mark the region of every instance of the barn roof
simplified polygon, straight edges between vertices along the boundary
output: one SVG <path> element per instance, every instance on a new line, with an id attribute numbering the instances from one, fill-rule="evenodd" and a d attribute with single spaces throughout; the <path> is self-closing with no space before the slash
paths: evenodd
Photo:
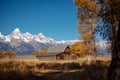
<path id="1" fill-rule="evenodd" d="M 47 55 L 51 56 L 54 56 L 64 52 L 67 47 L 70 47 L 68 45 L 64 45 L 60 46 L 56 45 L 58 46 L 53 46 L 49 47 L 47 52 L 44 54 L 39 55 L 42 56 L 49 56 Z"/>
<path id="2" fill-rule="evenodd" d="M 62 45 L 60 46 L 53 46 L 49 47 L 48 51 L 46 52 L 49 53 L 57 53 L 55 52 L 59 53 L 64 52 L 67 47 L 70 47 L 67 45 Z"/>

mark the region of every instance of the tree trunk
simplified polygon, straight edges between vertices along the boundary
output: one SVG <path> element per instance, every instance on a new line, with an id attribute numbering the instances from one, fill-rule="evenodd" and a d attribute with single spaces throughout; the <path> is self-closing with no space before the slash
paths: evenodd
<path id="1" fill-rule="evenodd" d="M 118 29 L 117 33 L 114 28 L 113 35 L 112 39 L 113 37 L 112 42 L 112 56 L 111 54 L 112 58 L 108 71 L 108 80 L 120 80 L 120 21 L 119 23 Z"/>

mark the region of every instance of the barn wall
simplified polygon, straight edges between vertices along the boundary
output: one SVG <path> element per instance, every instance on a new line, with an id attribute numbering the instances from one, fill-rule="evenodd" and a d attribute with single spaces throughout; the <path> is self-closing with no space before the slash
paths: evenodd
<path id="1" fill-rule="evenodd" d="M 71 59 L 76 60 L 74 59 L 78 59 L 78 58 L 75 54 L 71 54 Z"/>
<path id="2" fill-rule="evenodd" d="M 70 54 L 66 53 L 62 53 L 56 56 L 57 61 L 58 60 L 70 60 L 71 58 Z"/>

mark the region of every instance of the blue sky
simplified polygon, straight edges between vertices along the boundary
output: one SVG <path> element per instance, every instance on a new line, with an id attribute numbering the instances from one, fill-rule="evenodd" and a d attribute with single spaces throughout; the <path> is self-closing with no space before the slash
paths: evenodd
<path id="1" fill-rule="evenodd" d="M 20 29 L 22 33 L 29 32 L 34 35 L 40 33 L 42 33 L 47 36 L 57 40 L 70 40 L 77 39 L 79 35 L 78 31 L 77 30 L 77 10 L 75 5 L 73 2 L 73 0 L 0 0 L 0 32 L 2 32 L 2 34 L 7 35 L 11 33 L 15 28 L 19 28 Z"/>

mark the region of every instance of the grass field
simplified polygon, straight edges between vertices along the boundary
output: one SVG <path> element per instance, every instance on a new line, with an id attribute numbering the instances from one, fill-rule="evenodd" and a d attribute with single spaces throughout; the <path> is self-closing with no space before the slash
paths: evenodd
<path id="1" fill-rule="evenodd" d="M 34 57 L 29 57 L 25 56 L 27 57 L 18 57 L 14 59 L 1 59 L 0 62 L 0 80 L 106 80 L 107 70 L 108 67 L 110 63 L 110 57 L 108 56 L 100 57 L 100 56 L 96 58 L 96 63 L 93 62 L 90 64 L 89 65 L 86 58 L 82 58 L 78 60 L 69 60 L 67 61 L 63 60 L 55 61 L 51 61 L 45 60 L 47 61 L 37 59 Z"/>

